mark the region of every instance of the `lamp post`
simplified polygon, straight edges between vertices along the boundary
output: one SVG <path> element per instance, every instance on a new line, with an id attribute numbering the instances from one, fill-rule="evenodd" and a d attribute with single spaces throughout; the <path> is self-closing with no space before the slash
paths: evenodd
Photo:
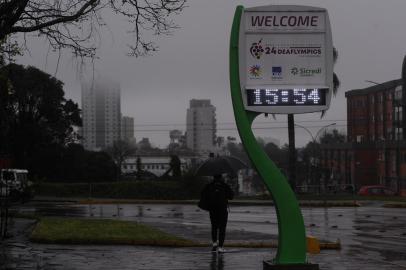
<path id="1" fill-rule="evenodd" d="M 318 130 L 315 136 L 313 136 L 312 132 L 307 128 L 304 126 L 297 124 L 294 125 L 301 128 L 302 128 L 311 136 L 313 144 L 312 149 L 312 158 L 315 158 L 316 149 L 315 148 L 317 141 L 318 136 L 320 135 L 321 131 L 331 126 L 336 125 L 335 121 L 334 123 L 329 124 L 322 127 Z M 319 177 L 318 186 L 318 190 L 320 194 L 320 188 L 321 182 L 320 184 L 320 179 Z M 311 173 L 313 179 L 314 179 L 314 175 L 311 169 Z M 309 167 L 311 168 L 311 166 Z M 313 180 L 312 182 L 314 182 Z M 316 162 L 315 163 L 316 165 Z"/>
<path id="2" fill-rule="evenodd" d="M 365 80 L 365 82 L 371 83 L 377 85 L 381 84 L 370 80 Z"/>

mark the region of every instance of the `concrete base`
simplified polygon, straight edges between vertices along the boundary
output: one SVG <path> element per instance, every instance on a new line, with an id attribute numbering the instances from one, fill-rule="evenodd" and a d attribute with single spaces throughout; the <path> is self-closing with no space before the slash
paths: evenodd
<path id="1" fill-rule="evenodd" d="M 284 264 L 282 265 L 278 264 L 274 264 L 270 261 L 263 261 L 263 270 L 319 270 L 319 265 L 317 264 Z"/>

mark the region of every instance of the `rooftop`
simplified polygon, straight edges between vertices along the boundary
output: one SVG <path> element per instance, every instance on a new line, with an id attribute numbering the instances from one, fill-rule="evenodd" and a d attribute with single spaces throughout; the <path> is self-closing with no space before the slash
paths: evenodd
<path id="1" fill-rule="evenodd" d="M 362 95 L 379 92 L 386 91 L 392 89 L 401 84 L 402 84 L 402 80 L 400 79 L 396 79 L 398 80 L 393 80 L 389 81 L 379 84 L 365 88 L 361 89 L 356 89 L 345 92 L 345 97 L 353 96 Z"/>

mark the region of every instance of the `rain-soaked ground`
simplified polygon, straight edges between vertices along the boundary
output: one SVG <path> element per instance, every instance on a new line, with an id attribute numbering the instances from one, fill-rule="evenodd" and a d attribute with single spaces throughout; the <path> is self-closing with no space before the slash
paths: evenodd
<path id="1" fill-rule="evenodd" d="M 262 261 L 272 259 L 275 255 L 276 249 L 250 249 L 234 248 L 222 255 L 214 256 L 205 248 L 169 248 L 122 246 L 86 246 L 33 244 L 28 241 L 26 234 L 13 231 L 16 236 L 3 243 L 0 251 L 1 269 L 137 269 L 148 270 L 169 269 L 173 270 L 192 269 L 241 270 L 262 269 Z M 383 208 L 380 202 L 370 202 L 361 207 L 345 208 L 302 208 L 307 233 L 324 240 L 335 241 L 340 238 L 342 250 L 322 250 L 321 254 L 308 256 L 310 262 L 320 264 L 320 269 L 354 269 L 358 270 L 371 269 L 406 269 L 406 209 L 397 209 Z M 118 219 L 142 222 L 185 237 L 200 240 L 209 240 L 209 221 L 207 213 L 200 211 L 193 205 L 128 205 L 78 205 L 63 203 L 56 204 L 46 203 L 34 203 L 20 207 L 19 212 L 47 215 Z M 228 226 L 228 240 L 260 240 L 275 239 L 277 232 L 277 222 L 274 208 L 270 206 L 232 206 Z M 33 222 L 20 220 L 14 224 L 14 229 L 22 232 L 31 226 Z"/>

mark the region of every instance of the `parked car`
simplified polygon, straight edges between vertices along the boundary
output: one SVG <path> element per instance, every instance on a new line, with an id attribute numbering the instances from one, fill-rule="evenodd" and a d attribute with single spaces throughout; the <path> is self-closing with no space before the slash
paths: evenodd
<path id="1" fill-rule="evenodd" d="M 392 196 L 396 194 L 396 192 L 382 185 L 372 185 L 368 186 L 362 186 L 359 191 L 358 194 L 358 195 L 369 196 Z"/>

